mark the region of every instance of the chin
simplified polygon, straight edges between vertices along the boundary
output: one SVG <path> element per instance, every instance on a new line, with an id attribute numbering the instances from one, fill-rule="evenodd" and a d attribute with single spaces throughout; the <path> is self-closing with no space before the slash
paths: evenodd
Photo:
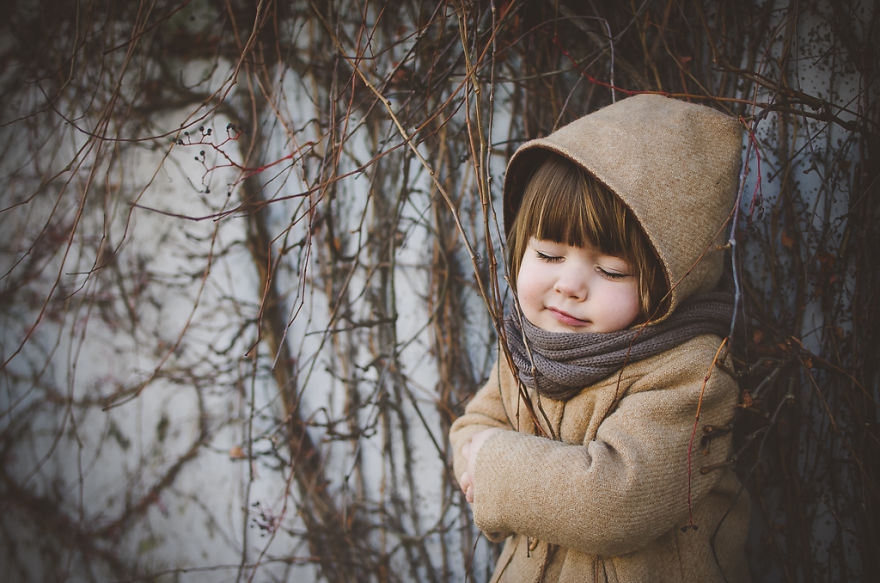
<path id="1" fill-rule="evenodd" d="M 589 324 L 575 326 L 562 324 L 555 322 L 550 322 L 543 326 L 538 327 L 550 332 L 565 333 L 585 333 L 593 331 L 593 326 Z"/>

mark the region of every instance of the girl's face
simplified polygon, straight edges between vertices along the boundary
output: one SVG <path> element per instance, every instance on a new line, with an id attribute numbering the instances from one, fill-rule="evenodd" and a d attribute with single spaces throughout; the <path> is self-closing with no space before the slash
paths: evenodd
<path id="1" fill-rule="evenodd" d="M 537 327 L 549 332 L 612 332 L 624 329 L 634 322 L 640 311 L 640 305 L 638 278 L 630 264 L 622 258 L 604 254 L 590 246 L 580 247 L 531 237 L 520 264 L 516 287 L 523 315 Z"/>

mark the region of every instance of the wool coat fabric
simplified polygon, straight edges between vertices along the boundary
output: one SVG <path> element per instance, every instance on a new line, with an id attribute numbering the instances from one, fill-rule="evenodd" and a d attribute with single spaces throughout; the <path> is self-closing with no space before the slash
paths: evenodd
<path id="1" fill-rule="evenodd" d="M 499 428 L 477 452 L 472 509 L 475 523 L 491 541 L 505 541 L 492 581 L 747 582 L 744 551 L 749 511 L 748 497 L 728 465 L 731 452 L 731 425 L 739 394 L 717 336 L 701 334 L 661 354 L 631 363 L 565 401 L 550 399 L 523 387 L 503 354 L 489 379 L 449 430 L 457 478 L 467 469 L 462 449 L 476 433 L 488 428 Z M 692 294 L 716 287 L 723 266 L 719 243 L 735 199 L 741 155 L 741 134 L 736 120 L 706 107 L 654 95 L 630 97 L 582 118 L 545 138 L 525 143 L 512 157 L 505 181 L 505 224 L 509 230 L 530 171 L 542 155 L 562 155 L 587 169 L 614 191 L 631 208 L 656 250 L 674 292 L 666 315 Z"/>

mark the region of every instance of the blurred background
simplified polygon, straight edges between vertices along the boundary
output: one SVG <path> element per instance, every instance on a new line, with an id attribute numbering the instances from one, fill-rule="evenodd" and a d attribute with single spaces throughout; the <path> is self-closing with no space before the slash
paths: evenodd
<path id="1" fill-rule="evenodd" d="M 746 132 L 740 204 L 730 234 L 739 305 L 734 348 L 742 390 L 734 463 L 755 504 L 750 560 L 755 581 L 876 581 L 880 575 L 880 475 L 878 346 L 880 118 L 880 10 L 870 0 L 417 1 L 5 0 L 0 36 L 0 570 L 7 581 L 487 581 L 498 549 L 480 536 L 451 474 L 446 429 L 487 375 L 499 352 L 496 330 L 507 292 L 499 198 L 506 160 L 518 145 L 634 92 L 658 92 L 714 107 L 740 118 Z"/>

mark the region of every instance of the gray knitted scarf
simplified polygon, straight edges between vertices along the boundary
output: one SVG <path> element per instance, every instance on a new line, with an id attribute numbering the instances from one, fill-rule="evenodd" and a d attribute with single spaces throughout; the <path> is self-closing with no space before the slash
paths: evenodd
<path id="1" fill-rule="evenodd" d="M 571 399 L 589 385 L 619 370 L 626 364 L 658 354 L 701 334 L 715 334 L 722 337 L 728 336 L 733 314 L 733 296 L 726 292 L 709 292 L 692 298 L 682 304 L 665 320 L 657 324 L 609 333 L 561 333 L 543 331 L 515 313 L 505 320 L 508 347 L 521 380 L 527 387 L 537 390 L 543 396 L 559 400 Z"/>

